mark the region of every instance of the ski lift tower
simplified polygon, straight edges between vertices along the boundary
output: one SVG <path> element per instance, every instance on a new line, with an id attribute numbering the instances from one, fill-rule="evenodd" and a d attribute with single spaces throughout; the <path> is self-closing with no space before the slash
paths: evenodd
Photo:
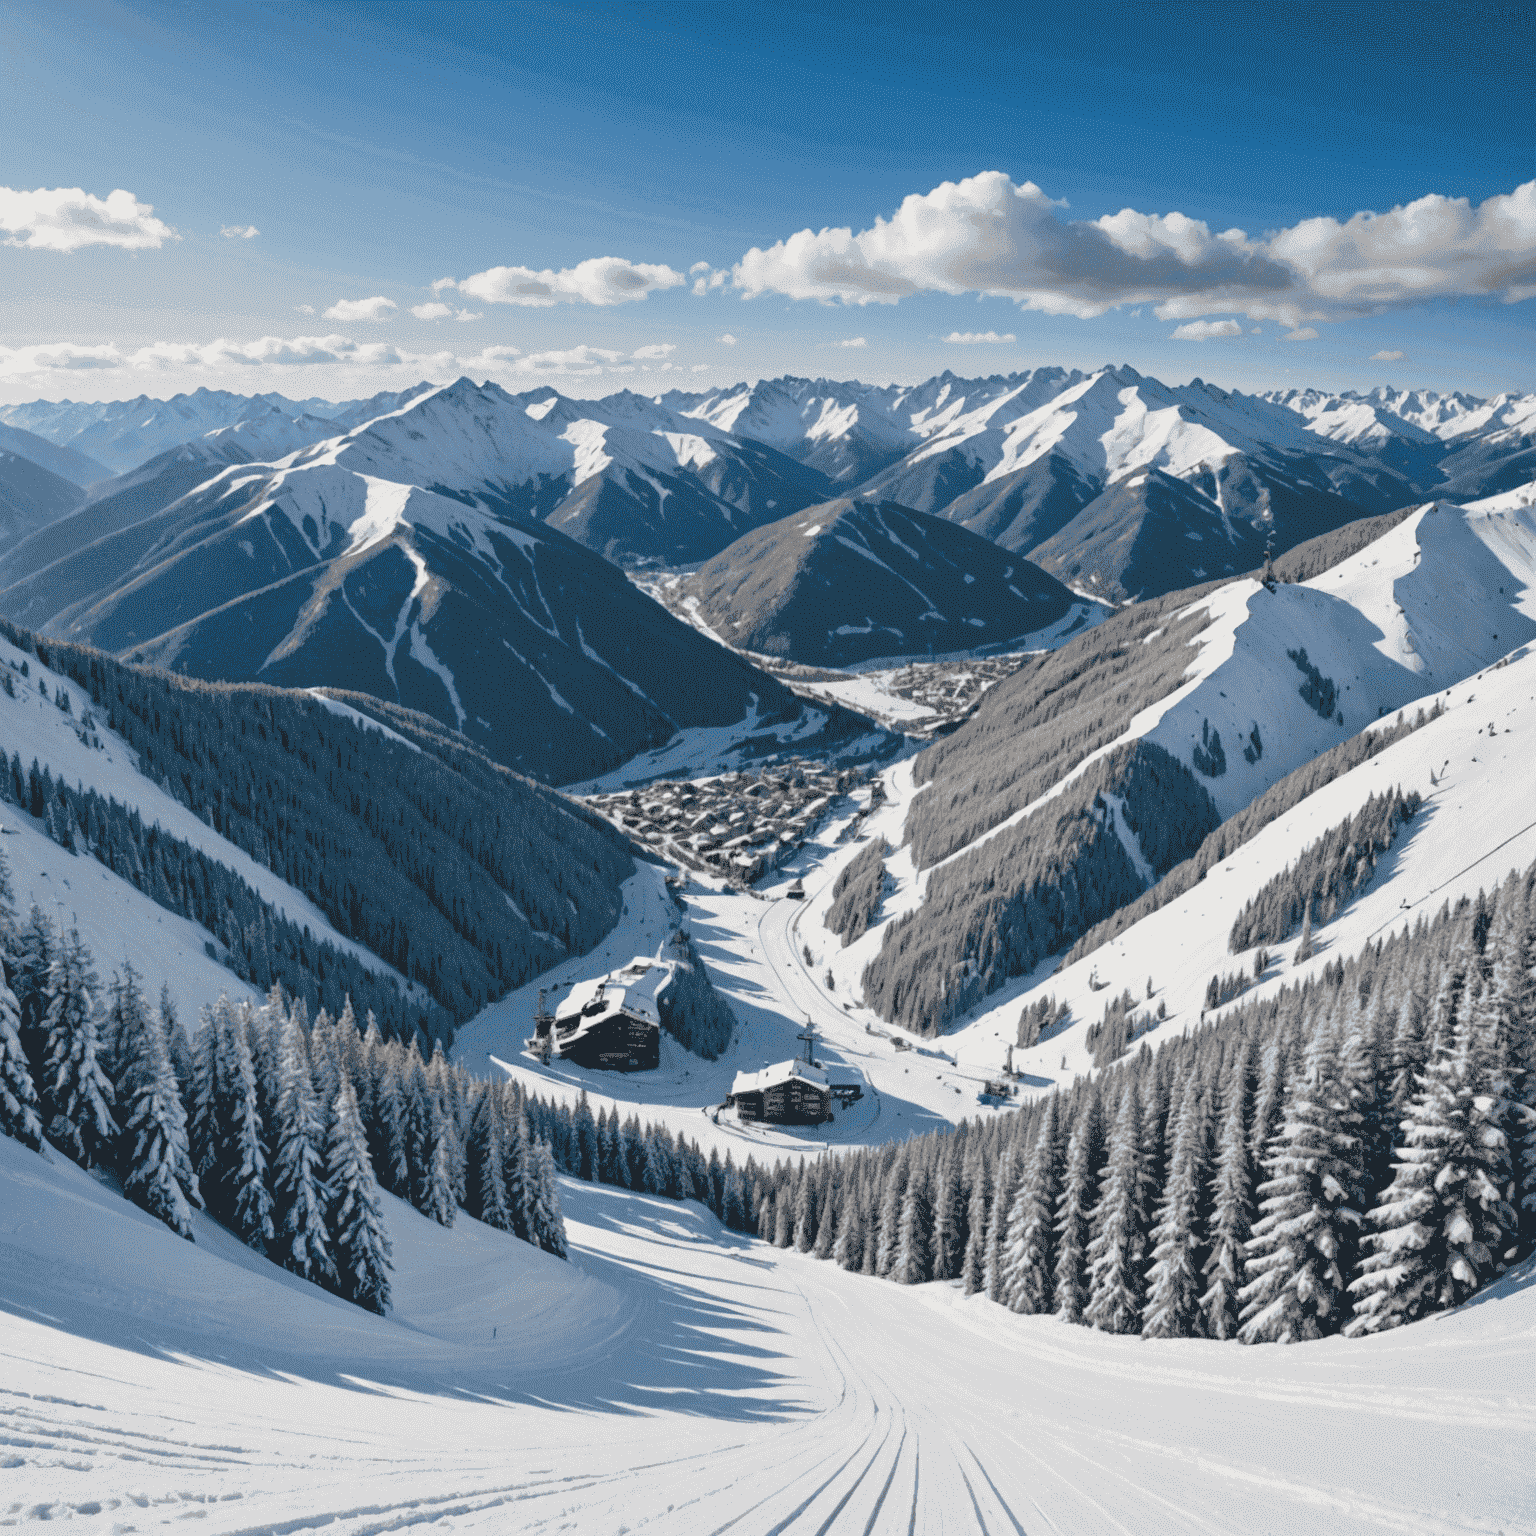
<path id="1" fill-rule="evenodd" d="M 819 1065 L 814 1059 L 814 1045 L 816 1034 L 813 1022 L 807 1017 L 806 1028 L 795 1038 L 805 1042 L 805 1060 L 807 1064 L 814 1066 Z"/>
<path id="2" fill-rule="evenodd" d="M 535 1035 L 528 1043 L 546 1066 L 552 1058 L 554 1015 L 549 1011 L 546 1002 L 546 989 L 540 987 L 538 995 L 538 1007 L 534 1017 Z"/>

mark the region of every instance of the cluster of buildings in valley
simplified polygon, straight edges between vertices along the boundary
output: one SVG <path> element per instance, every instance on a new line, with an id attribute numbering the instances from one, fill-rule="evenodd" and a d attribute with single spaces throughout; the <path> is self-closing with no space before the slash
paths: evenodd
<path id="1" fill-rule="evenodd" d="M 742 885 L 752 884 L 788 859 L 810 837 L 836 800 L 864 781 L 865 773 L 859 768 L 833 769 L 814 761 L 795 758 L 752 773 L 741 771 L 698 780 L 659 780 L 640 789 L 588 796 L 587 803 L 665 856 L 695 868 L 707 868 Z"/>

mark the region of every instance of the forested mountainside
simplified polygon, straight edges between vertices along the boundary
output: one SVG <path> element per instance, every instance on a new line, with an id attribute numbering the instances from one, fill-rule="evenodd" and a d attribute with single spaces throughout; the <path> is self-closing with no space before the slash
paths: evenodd
<path id="1" fill-rule="evenodd" d="M 1125 926 L 1115 909 L 1141 912 L 1165 899 L 1151 891 L 1167 875 L 1169 899 L 1198 879 L 1208 864 L 1315 788 L 1386 743 L 1345 747 L 1353 730 L 1431 694 L 1536 637 L 1536 626 L 1521 610 L 1522 593 L 1536 581 L 1536 518 L 1517 495 L 1462 508 L 1424 507 L 1304 584 L 1240 582 L 1136 605 L 994 688 L 967 725 L 914 760 L 915 797 L 904 828 L 913 870 L 911 892 L 864 973 L 865 998 L 885 1016 L 914 1028 L 936 1029 L 1101 923 L 1111 935 Z M 1132 804 L 1119 777 L 1136 763 L 1158 765 L 1159 795 Z M 1346 533 L 1311 551 L 1310 561 L 1357 543 Z M 1200 841 L 1235 816 L 1247 830 Z M 1125 757 L 1132 740 L 1156 750 L 1150 759 Z"/>
<path id="2" fill-rule="evenodd" d="M 1013 641 L 1019 645 L 1065 621 L 1076 602 L 1072 593 L 1027 560 L 1012 556 L 954 524 L 889 504 L 843 499 L 820 504 L 743 536 L 685 580 L 679 592 L 704 624 L 734 647 L 812 665 L 842 666 L 884 656 L 952 653 Z"/>
<path id="3" fill-rule="evenodd" d="M 169 909 L 198 921 L 218 939 L 235 971 L 263 990 L 277 980 L 312 1009 L 339 1009 L 344 992 L 376 1011 L 386 1031 L 450 1039 L 453 1024 L 566 955 L 593 947 L 620 915 L 619 885 L 633 869 L 628 845 L 616 832 L 575 804 L 504 769 L 467 742 L 397 710 L 380 726 L 346 702 L 266 687 L 210 685 L 122 663 L 86 647 L 41 641 L 6 625 L 8 683 L 0 708 L 8 761 L 6 792 L 68 851 L 91 856 Z M 363 946 L 363 961 L 323 947 L 239 873 L 236 850 L 314 904 L 341 937 Z M 157 828 L 165 798 L 190 811 L 214 838 Z M 419 994 L 405 995 L 386 977 L 368 979 L 369 954 L 418 986 Z M 39 736 L 38 709 L 69 727 Z"/>
<path id="4" fill-rule="evenodd" d="M 0 595 L 0 610 L 17 620 L 132 658 L 201 678 L 359 691 L 431 715 L 505 764 L 549 783 L 592 778 L 694 726 L 818 726 L 830 741 L 868 732 L 868 721 L 835 709 L 810 720 L 802 703 L 781 684 L 674 617 L 627 581 L 616 567 L 549 526 L 524 524 L 433 492 L 320 463 L 308 466 L 233 468 L 164 511 L 100 539 L 33 573 Z"/>

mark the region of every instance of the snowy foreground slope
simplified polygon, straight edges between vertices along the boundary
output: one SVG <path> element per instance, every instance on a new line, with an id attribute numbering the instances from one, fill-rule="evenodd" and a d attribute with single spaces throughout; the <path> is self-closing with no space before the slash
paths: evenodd
<path id="1" fill-rule="evenodd" d="M 909 1290 L 724 1232 L 702 1209 L 597 1186 L 563 1185 L 574 1262 L 569 1267 L 464 1216 L 449 1231 L 388 1200 L 397 1267 L 395 1315 L 373 1318 L 281 1274 L 200 1218 L 196 1246 L 184 1243 L 75 1169 L 0 1140 L 0 1524 L 33 1530 L 146 1532 L 193 1518 L 208 1533 L 330 1531 L 346 1536 L 432 1525 L 444 1530 L 623 1532 L 1317 1532 L 1510 1533 L 1533 1529 L 1529 1468 L 1536 1453 L 1536 1290 L 1523 1270 L 1462 1311 L 1370 1341 L 1246 1348 L 1191 1342 L 1150 1344 L 1009 1314 L 942 1283 Z"/>

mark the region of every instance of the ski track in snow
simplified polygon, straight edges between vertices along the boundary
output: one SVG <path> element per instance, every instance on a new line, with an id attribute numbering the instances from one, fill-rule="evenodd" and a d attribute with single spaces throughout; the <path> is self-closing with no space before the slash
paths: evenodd
<path id="1" fill-rule="evenodd" d="M 1186 1340 L 1154 1345 L 1012 1314 L 943 1283 L 908 1290 L 724 1231 L 703 1208 L 562 1180 L 573 1261 L 567 1266 L 462 1215 L 448 1231 L 384 1196 L 396 1261 L 394 1316 L 375 1319 L 284 1274 L 199 1216 L 196 1246 L 184 1243 L 70 1165 L 0 1141 L 0 1457 L 0 1520 L 73 1532 L 147 1530 L 191 1517 L 208 1533 L 332 1532 L 353 1536 L 425 1526 L 457 1530 L 704 1533 L 1135 1533 L 1421 1533 L 1454 1536 L 1530 1530 L 1535 1291 L 1528 1271 L 1494 1288 L 1482 1304 L 1375 1340 L 1251 1348 Z"/>

